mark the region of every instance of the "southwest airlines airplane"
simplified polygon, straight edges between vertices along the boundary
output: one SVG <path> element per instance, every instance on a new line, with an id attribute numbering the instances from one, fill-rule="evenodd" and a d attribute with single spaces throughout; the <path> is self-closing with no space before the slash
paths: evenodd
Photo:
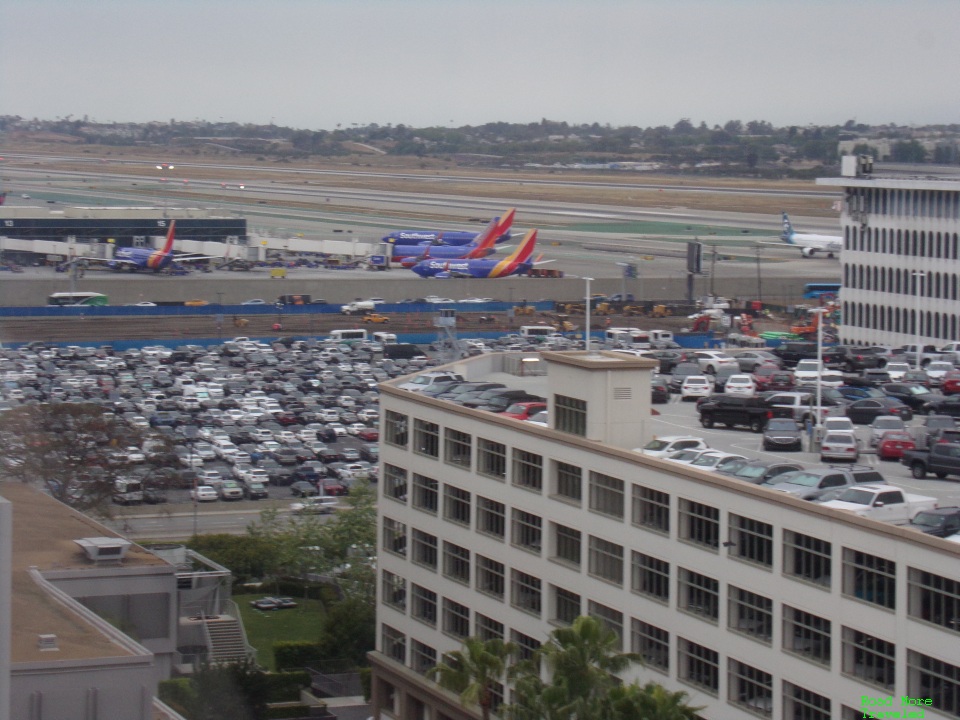
<path id="1" fill-rule="evenodd" d="M 786 212 L 782 212 L 783 230 L 779 238 L 784 242 L 798 247 L 804 257 L 813 257 L 818 252 L 826 253 L 831 259 L 842 250 L 843 237 L 814 234 L 806 234 L 798 233 L 794 230 Z"/>
<path id="2" fill-rule="evenodd" d="M 529 230 L 515 251 L 504 259 L 463 259 L 447 261 L 428 259 L 416 263 L 411 269 L 422 277 L 449 278 L 453 277 L 487 279 L 527 273 L 537 263 L 531 260 L 537 237 L 537 230 Z"/>
<path id="3" fill-rule="evenodd" d="M 415 245 L 462 246 L 476 241 L 479 233 L 460 231 L 422 230 L 399 230 L 391 233 L 382 238 L 382 242 L 407 246 Z M 507 225 L 505 230 L 496 240 L 497 244 L 510 240 L 509 225 Z M 501 218 L 494 218 L 496 222 Z"/>
<path id="4" fill-rule="evenodd" d="M 509 233 L 515 213 L 515 209 L 511 209 L 500 218 L 494 218 L 475 240 L 465 245 L 454 246 L 442 245 L 402 245 L 394 244 L 392 248 L 391 261 L 400 262 L 406 267 L 410 267 L 421 260 L 430 259 L 467 259 L 482 258 L 495 252 L 495 244 L 499 238 Z"/>
<path id="5" fill-rule="evenodd" d="M 149 248 L 127 247 L 118 248 L 112 260 L 107 261 L 107 265 L 112 269 L 119 270 L 129 270 L 135 272 L 141 270 L 151 270 L 157 273 L 168 267 L 173 262 L 190 262 L 202 260 L 213 259 L 215 256 L 174 255 L 173 248 L 176 220 L 170 222 L 170 224 L 163 249 L 155 250 Z"/>

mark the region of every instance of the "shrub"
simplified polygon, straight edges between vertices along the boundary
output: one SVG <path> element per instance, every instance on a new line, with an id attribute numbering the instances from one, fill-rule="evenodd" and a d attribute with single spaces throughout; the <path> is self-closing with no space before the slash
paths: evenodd
<path id="1" fill-rule="evenodd" d="M 301 641 L 274 642 L 273 650 L 276 667 L 278 671 L 293 669 L 298 670 L 307 667 L 318 667 L 323 657 L 320 646 L 316 643 Z"/>
<path id="2" fill-rule="evenodd" d="M 305 671 L 295 671 L 293 672 L 271 673 L 266 676 L 267 682 L 267 701 L 272 703 L 294 701 L 299 700 L 301 689 L 309 687 L 311 682 L 310 674 Z"/>

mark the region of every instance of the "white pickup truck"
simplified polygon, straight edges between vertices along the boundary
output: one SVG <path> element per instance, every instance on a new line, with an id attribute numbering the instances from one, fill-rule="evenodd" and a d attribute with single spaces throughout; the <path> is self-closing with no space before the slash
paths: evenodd
<path id="1" fill-rule="evenodd" d="M 937 499 L 933 497 L 908 494 L 899 489 L 886 485 L 875 485 L 865 484 L 849 488 L 841 493 L 837 499 L 822 503 L 822 506 L 848 511 L 860 516 L 888 522 L 906 524 L 921 511 L 932 510 L 937 507 Z"/>

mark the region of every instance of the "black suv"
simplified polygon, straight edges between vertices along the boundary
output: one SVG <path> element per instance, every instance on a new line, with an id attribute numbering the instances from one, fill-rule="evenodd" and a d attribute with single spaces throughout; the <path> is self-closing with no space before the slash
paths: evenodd
<path id="1" fill-rule="evenodd" d="M 809 359 L 817 360 L 817 344 L 812 342 L 800 341 L 785 342 L 771 352 L 782 360 L 785 366 L 793 367 L 801 360 Z M 846 361 L 846 357 L 843 349 L 838 350 L 834 347 L 822 348 L 822 357 L 825 368 L 844 368 Z"/>
<path id="2" fill-rule="evenodd" d="M 938 537 L 947 537 L 960 532 L 960 507 L 950 506 L 919 512 L 907 526 L 925 533 Z"/>
<path id="3" fill-rule="evenodd" d="M 777 415 L 790 417 L 790 411 L 769 406 L 763 399 L 724 395 L 710 397 L 699 404 L 700 421 L 704 428 L 711 428 L 716 424 L 724 425 L 732 427 L 737 425 L 749 427 L 753 432 L 762 432 L 769 420 Z"/>
<path id="4" fill-rule="evenodd" d="M 878 368 L 885 363 L 880 356 L 866 349 L 853 346 L 838 345 L 829 348 L 827 352 L 834 357 L 834 363 L 845 372 L 853 373 L 868 369 Z"/>

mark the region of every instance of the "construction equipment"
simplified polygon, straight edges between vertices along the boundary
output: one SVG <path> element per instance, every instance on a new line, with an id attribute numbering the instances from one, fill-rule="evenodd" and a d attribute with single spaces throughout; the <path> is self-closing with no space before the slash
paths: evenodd
<path id="1" fill-rule="evenodd" d="M 626 305 L 623 309 L 622 314 L 627 317 L 632 316 L 643 316 L 645 313 L 643 306 L 635 305 Z"/>
<path id="2" fill-rule="evenodd" d="M 649 317 L 656 318 L 662 318 L 671 316 L 672 314 L 671 310 L 665 305 L 654 305 L 652 309 Z"/>
<path id="3" fill-rule="evenodd" d="M 536 311 L 534 306 L 526 305 L 516 306 L 513 309 L 514 316 L 530 316 L 534 315 Z"/>
<path id="4" fill-rule="evenodd" d="M 616 314 L 614 310 L 610 303 L 606 302 L 601 302 L 596 304 L 593 313 L 598 316 L 604 316 Z"/>
<path id="5" fill-rule="evenodd" d="M 581 315 L 585 314 L 585 304 L 581 303 L 567 303 L 559 305 L 559 308 L 563 313 L 571 315 Z"/>
<path id="6" fill-rule="evenodd" d="M 691 328 L 691 332 L 706 332 L 710 330 L 712 317 L 707 314 L 701 314 L 694 319 Z"/>
<path id="7" fill-rule="evenodd" d="M 816 334 L 820 321 L 820 313 L 809 313 L 806 317 L 801 319 L 799 323 L 790 328 L 791 333 L 802 336 Z"/>

